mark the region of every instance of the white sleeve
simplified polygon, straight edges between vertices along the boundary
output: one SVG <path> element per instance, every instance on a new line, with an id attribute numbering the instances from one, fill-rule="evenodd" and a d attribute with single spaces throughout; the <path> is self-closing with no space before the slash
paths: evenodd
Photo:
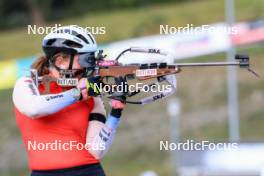
<path id="1" fill-rule="evenodd" d="M 89 126 L 87 132 L 86 141 L 86 145 L 89 152 L 97 159 L 102 159 L 109 149 L 115 136 L 116 130 L 119 125 L 119 123 L 120 119 L 118 118 L 112 117 L 114 116 L 109 115 L 105 124 L 99 121 L 94 120 L 89 122 Z"/>
<path id="2" fill-rule="evenodd" d="M 93 97 L 94 102 L 94 106 L 91 112 L 92 113 L 98 113 L 103 115 L 106 116 L 106 112 L 105 108 L 104 103 L 101 97 L 97 96 L 99 97 Z"/>
<path id="3" fill-rule="evenodd" d="M 78 89 L 74 88 L 59 94 L 54 94 L 40 95 L 39 91 L 35 84 L 34 84 L 32 79 L 28 77 L 22 77 L 17 80 L 13 91 L 13 102 L 16 108 L 22 113 L 30 117 L 31 118 L 36 118 L 55 113 L 67 106 L 72 104 L 77 101 L 76 94 L 78 90 Z"/>

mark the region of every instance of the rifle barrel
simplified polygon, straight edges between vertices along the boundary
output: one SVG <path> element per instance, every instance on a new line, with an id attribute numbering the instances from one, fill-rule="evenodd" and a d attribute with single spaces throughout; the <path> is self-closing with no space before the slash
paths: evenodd
<path id="1" fill-rule="evenodd" d="M 182 67 L 194 67 L 198 66 L 196 67 L 205 66 L 239 66 L 242 64 L 239 62 L 206 62 L 208 63 L 204 62 L 206 63 L 184 63 L 174 64 L 175 66 Z"/>

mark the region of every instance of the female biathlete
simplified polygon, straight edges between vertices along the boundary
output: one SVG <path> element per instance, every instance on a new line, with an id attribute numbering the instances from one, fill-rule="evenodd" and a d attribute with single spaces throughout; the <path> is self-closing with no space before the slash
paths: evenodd
<path id="1" fill-rule="evenodd" d="M 26 149 L 28 154 L 31 176 L 104 176 L 105 174 L 100 164 L 100 159 L 105 155 L 111 144 L 120 120 L 121 113 L 124 106 L 122 102 L 114 100 L 111 104 L 112 109 L 107 118 L 105 108 L 103 102 L 100 97 L 91 97 L 89 93 L 97 91 L 90 90 L 95 86 L 87 86 L 87 79 L 82 77 L 84 70 L 83 66 L 92 68 L 97 47 L 96 41 L 91 33 L 77 26 L 65 26 L 48 34 L 43 40 L 42 46 L 45 56 L 40 57 L 33 63 L 31 67 L 37 70 L 40 76 L 48 75 L 55 78 L 63 78 L 71 76 L 79 79 L 77 87 L 67 87 L 58 85 L 57 82 L 50 82 L 48 94 L 44 94 L 46 87 L 41 83 L 37 85 L 31 77 L 21 77 L 16 82 L 13 93 L 13 98 L 16 120 L 21 132 Z"/>

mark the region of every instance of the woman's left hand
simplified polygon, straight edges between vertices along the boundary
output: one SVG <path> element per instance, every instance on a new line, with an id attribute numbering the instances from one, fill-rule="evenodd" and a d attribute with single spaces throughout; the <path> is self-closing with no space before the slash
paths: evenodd
<path id="1" fill-rule="evenodd" d="M 82 96 L 82 100 L 87 100 L 89 98 L 88 93 L 86 82 L 87 78 L 81 78 L 78 83 L 76 87 L 81 91 Z"/>
<path id="2" fill-rule="evenodd" d="M 118 100 L 112 99 L 111 102 L 111 107 L 114 109 L 124 109 L 125 105 L 125 104 Z"/>

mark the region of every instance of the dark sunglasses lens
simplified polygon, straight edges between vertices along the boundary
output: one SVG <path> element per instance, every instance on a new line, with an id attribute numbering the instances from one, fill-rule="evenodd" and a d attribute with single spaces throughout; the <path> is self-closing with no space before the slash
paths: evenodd
<path id="1" fill-rule="evenodd" d="M 78 62 L 80 65 L 81 66 L 85 68 L 89 68 L 94 66 L 95 62 L 95 59 L 94 54 L 88 53 L 84 53 L 86 54 L 80 54 L 79 57 Z"/>

